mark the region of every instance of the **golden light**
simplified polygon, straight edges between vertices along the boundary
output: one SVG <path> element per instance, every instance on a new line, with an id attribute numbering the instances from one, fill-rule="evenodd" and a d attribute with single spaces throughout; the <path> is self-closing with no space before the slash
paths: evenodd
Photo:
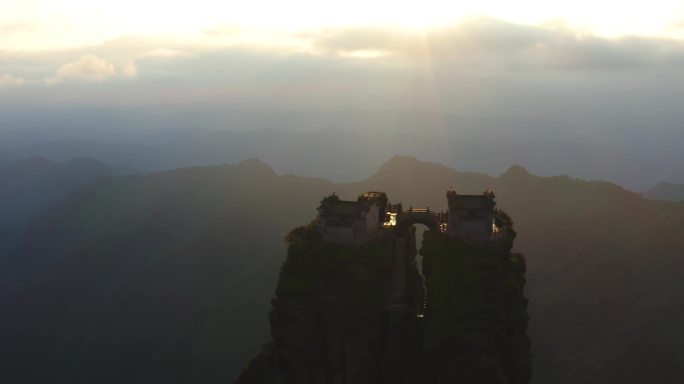
<path id="1" fill-rule="evenodd" d="M 432 0 L 415 1 L 365 0 L 329 1 L 299 0 L 283 1 L 263 0 L 218 2 L 213 0 L 173 1 L 150 0 L 146 1 L 130 0 L 12 0 L 0 2 L 0 32 L 3 38 L 1 50 L 55 48 L 92 44 L 124 36 L 150 35 L 183 38 L 201 38 L 207 30 L 222 25 L 236 28 L 266 30 L 282 34 L 311 29 L 365 25 L 387 25 L 409 28 L 429 28 L 452 23 L 467 17 L 486 16 L 525 24 L 542 24 L 550 22 L 560 22 L 573 28 L 603 35 L 643 34 L 675 37 L 684 32 L 681 26 L 684 19 L 684 2 L 676 0 L 660 0 L 627 2 L 615 0 L 583 0 L 552 2 L 541 0 L 472 0 L 454 1 Z"/>

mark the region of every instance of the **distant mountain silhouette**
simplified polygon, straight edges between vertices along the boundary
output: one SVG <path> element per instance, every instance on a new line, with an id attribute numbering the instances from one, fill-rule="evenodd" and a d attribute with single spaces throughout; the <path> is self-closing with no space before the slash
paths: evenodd
<path id="1" fill-rule="evenodd" d="M 684 201 L 684 184 L 671 183 L 667 182 L 661 182 L 652 187 L 644 193 L 645 197 L 656 200 L 675 201 Z"/>
<path id="2" fill-rule="evenodd" d="M 0 157 L 19 158 L 38 155 L 54 160 L 64 161 L 78 157 L 92 157 L 109 164 L 116 164 L 149 171 L 162 171 L 180 167 L 235 163 L 247 158 L 257 157 L 272 165 L 277 172 L 317 177 L 340 181 L 359 180 L 373 174 L 376 166 L 396 153 L 404 153 L 466 170 L 499 173 L 513 162 L 523 165 L 537 174 L 552 175 L 562 173 L 587 179 L 606 180 L 640 191 L 667 177 L 672 170 L 652 158 L 641 158 L 631 151 L 589 142 L 582 143 L 560 139 L 525 140 L 514 137 L 483 137 L 476 128 L 488 125 L 476 120 L 456 120 L 449 130 L 439 132 L 414 129 L 428 123 L 409 119 L 401 122 L 401 129 L 329 129 L 299 132 L 295 131 L 240 128 L 241 131 L 219 130 L 198 130 L 157 134 L 157 139 L 119 140 L 104 137 L 99 140 L 95 133 L 77 135 L 79 141 L 68 137 L 53 137 L 42 132 L 33 136 L 46 138 L 36 142 L 26 142 L 24 132 L 20 140 L 11 135 L 0 138 Z M 3 140 L 15 140 L 23 144 L 8 148 L 2 148 Z M 349 121 L 350 117 L 344 117 L 337 121 Z M 160 142 L 159 135 L 167 138 Z M 365 119 L 363 125 L 370 124 Z"/>
<path id="3" fill-rule="evenodd" d="M 679 292 L 684 288 L 678 277 L 684 269 L 684 227 L 678 223 L 684 219 L 684 208 L 681 204 L 654 202 L 610 183 L 572 179 L 566 176 L 546 177 L 533 176 L 516 165 L 497 178 L 484 175 L 460 173 L 439 165 L 420 162 L 410 158 L 398 157 L 383 166 L 380 172 L 370 179 L 383 186 L 382 190 L 404 202 L 423 201 L 439 209 L 442 205 L 442 196 L 424 196 L 425 185 L 452 186 L 467 193 L 476 193 L 488 187 L 494 188 L 498 204 L 514 217 L 517 233 L 516 247 L 528 256 L 527 291 L 530 298 L 530 330 L 534 355 L 533 382 L 538 383 L 637 383 L 653 380 L 662 383 L 676 383 L 680 378 L 675 368 L 683 352 L 681 335 L 676 326 L 684 320 L 684 311 L 678 309 Z"/>
<path id="4" fill-rule="evenodd" d="M 61 163 L 48 160 L 42 157 L 35 156 L 25 159 L 0 165 L 0 220 L 0 230 L 6 227 L 23 223 L 32 215 L 64 198 L 67 194 L 95 179 L 117 175 L 123 171 L 89 158 L 77 159 Z"/>
<path id="5" fill-rule="evenodd" d="M 23 234 L 0 239 L 0 244 L 14 243 L 13 250 L 0 255 L 0 286 L 4 287 L 3 320 L 0 330 L 1 381 L 68 382 L 74 377 L 104 382 L 157 382 L 165 377 L 170 382 L 226 382 L 244 366 L 247 352 L 267 337 L 264 315 L 275 284 L 277 269 L 284 256 L 283 237 L 289 228 L 310 218 L 320 197 L 333 187 L 329 182 L 276 175 L 268 166 L 255 159 L 233 166 L 195 167 L 150 175 L 101 179 L 72 194 L 62 203 L 33 220 Z"/>
<path id="6" fill-rule="evenodd" d="M 665 181 L 675 183 L 684 184 L 684 165 L 682 165 L 674 171 L 667 177 L 666 177 Z"/>
<path id="7" fill-rule="evenodd" d="M 681 273 L 684 269 L 684 205 L 652 201 L 610 183 L 578 180 L 566 176 L 538 177 L 515 165 L 498 177 L 465 172 L 399 155 L 386 162 L 368 180 L 341 184 L 319 179 L 277 175 L 265 164 L 255 159 L 235 165 L 187 168 L 141 176 L 104 178 L 81 188 L 54 207 L 33 218 L 23 232 L 0 237 L 0 382 L 27 382 L 225 382 L 234 379 L 256 347 L 268 339 L 265 317 L 285 250 L 283 238 L 290 228 L 310 221 L 321 198 L 333 192 L 350 199 L 367 190 L 381 190 L 406 207 L 417 204 L 436 210 L 445 208 L 444 192 L 451 187 L 462 193 L 479 193 L 492 186 L 499 205 L 513 216 L 518 234 L 515 247 L 526 254 L 531 338 L 534 358 L 533 377 L 534 383 L 679 383 L 683 341 L 680 328 L 684 320 Z"/>

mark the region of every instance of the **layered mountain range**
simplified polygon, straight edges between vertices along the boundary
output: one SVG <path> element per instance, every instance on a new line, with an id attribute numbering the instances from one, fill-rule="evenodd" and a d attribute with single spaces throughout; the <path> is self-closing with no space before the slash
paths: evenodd
<path id="1" fill-rule="evenodd" d="M 323 179 L 280 175 L 256 159 L 233 165 L 186 168 L 144 175 L 110 177 L 89 183 L 31 219 L 24 228 L 0 235 L 0 382 L 228 382 L 236 378 L 258 346 L 270 339 L 266 317 L 286 251 L 283 239 L 290 229 L 310 221 L 321 198 L 334 192 L 347 199 L 369 190 L 384 190 L 396 203 L 429 205 L 435 211 L 446 207 L 443 192 L 452 187 L 464 193 L 479 193 L 490 187 L 496 192 L 498 205 L 513 216 L 518 234 L 513 251 L 521 250 L 526 258 L 534 383 L 679 383 L 679 368 L 684 352 L 681 273 L 684 269 L 684 204 L 652 201 L 610 183 L 573 179 L 567 176 L 538 177 L 515 165 L 498 177 L 460 171 L 408 157 L 393 157 L 366 180 L 352 183 L 334 183 Z"/>
<path id="2" fill-rule="evenodd" d="M 60 201 L 70 193 L 96 179 L 113 176 L 129 172 L 129 170 L 107 165 L 91 158 L 83 158 L 60 162 L 51 161 L 45 158 L 34 156 L 21 160 L 0 164 L 0 220 L 0 230 L 9 227 L 25 223 L 31 216 Z"/>

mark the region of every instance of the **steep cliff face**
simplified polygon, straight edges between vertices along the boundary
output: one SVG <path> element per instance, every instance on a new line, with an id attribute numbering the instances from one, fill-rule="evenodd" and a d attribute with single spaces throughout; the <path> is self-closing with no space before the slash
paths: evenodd
<path id="1" fill-rule="evenodd" d="M 416 315 L 423 309 L 424 293 L 422 279 L 415 264 L 415 238 L 412 232 L 398 237 L 391 233 L 356 248 L 322 243 L 314 226 L 293 230 L 289 237 L 288 257 L 282 268 L 270 317 L 270 322 L 274 343 L 265 347 L 238 379 L 238 383 L 378 383 L 382 382 L 405 383 L 416 382 L 420 352 L 420 318 Z"/>
<path id="2" fill-rule="evenodd" d="M 516 384 L 529 383 L 531 374 L 530 342 L 526 332 L 528 323 L 527 300 L 523 294 L 525 267 L 524 256 L 507 251 L 495 252 L 478 249 L 464 244 L 434 231 L 427 231 L 424 236 L 421 252 L 423 256 L 423 269 L 428 293 L 424 329 L 424 354 L 426 383 L 461 383 Z"/>
<path id="3" fill-rule="evenodd" d="M 524 283 L 524 262 L 521 257 L 503 253 L 491 253 L 468 247 L 439 233 L 428 232 L 423 245 L 428 300 L 425 314 L 425 285 L 415 263 L 415 234 L 412 226 L 399 233 L 392 232 L 358 248 L 327 244 L 320 240 L 313 225 L 294 230 L 288 237 L 288 257 L 282 268 L 270 318 L 273 339 L 249 364 L 238 380 L 237 384 L 286 383 L 484 383 L 528 383 L 530 374 L 529 343 L 526 333 L 527 318 L 526 303 L 522 290 Z"/>

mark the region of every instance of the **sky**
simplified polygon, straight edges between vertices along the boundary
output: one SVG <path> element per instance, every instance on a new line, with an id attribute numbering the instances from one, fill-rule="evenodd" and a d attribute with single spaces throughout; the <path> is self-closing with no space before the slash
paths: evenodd
<path id="1" fill-rule="evenodd" d="M 588 0 L 564 1 L 525 0 L 512 2 L 504 0 L 469 0 L 453 2 L 434 0 L 412 1 L 372 1 L 352 0 L 341 2 L 303 0 L 283 1 L 232 1 L 218 2 L 210 0 L 182 1 L 175 2 L 122 0 L 115 1 L 61 0 L 3 0 L 0 4 L 0 35 L 4 50 L 33 50 L 61 48 L 97 44 L 124 36 L 165 36 L 177 38 L 200 38 L 203 32 L 217 28 L 230 28 L 234 30 L 255 29 L 275 33 L 292 32 L 321 28 L 378 25 L 391 25 L 408 28 L 427 28 L 451 24 L 471 17 L 489 17 L 517 23 L 540 25 L 562 23 L 578 31 L 605 36 L 644 35 L 648 36 L 683 37 L 684 2 L 675 0 L 635 1 L 628 2 L 613 0 L 594 1 Z"/>
<path id="2" fill-rule="evenodd" d="M 557 138 L 578 141 L 595 141 L 646 157 L 657 157 L 674 167 L 683 168 L 684 128 L 684 1 L 662 0 L 640 1 L 593 0 L 557 1 L 528 0 L 402 1 L 215 1 L 211 0 L 173 1 L 0 0 L 0 113 L 4 116 L 43 113 L 47 125 L 53 110 L 112 108 L 172 108 L 175 112 L 210 107 L 220 110 L 284 111 L 419 111 L 433 116 L 419 129 L 429 132 L 445 131 L 452 116 L 483 116 L 504 121 L 509 117 L 532 122 L 523 130 L 518 126 L 487 133 L 524 139 Z M 0 132 L 21 127 L 20 116 L 9 125 L 0 120 Z M 240 122 L 222 118 L 227 128 L 241 130 Z M 344 122 L 336 121 L 325 126 L 344 126 Z"/>
<path id="3" fill-rule="evenodd" d="M 40 84 L 48 86 L 70 81 L 101 83 L 108 80 L 137 78 L 139 62 L 196 56 L 200 53 L 232 48 L 278 54 L 327 55 L 360 59 L 375 59 L 398 54 L 431 58 L 445 48 L 461 49 L 486 44 L 495 49 L 496 39 L 510 49 L 512 44 L 528 44 L 532 54 L 547 59 L 544 51 L 564 49 L 569 44 L 595 51 L 584 56 L 622 54 L 630 43 L 646 45 L 642 54 L 666 56 L 684 40 L 684 1 L 665 0 L 628 2 L 612 0 L 597 1 L 583 0 L 562 2 L 536 0 L 510 1 L 502 0 L 449 2 L 432 0 L 416 1 L 363 1 L 325 2 L 305 0 L 281 1 L 230 1 L 220 2 L 205 0 L 168 2 L 123 0 L 113 1 L 59 0 L 0 0 L 0 88 Z M 539 36 L 537 40 L 520 41 L 534 28 L 538 34 L 556 34 L 552 39 Z M 493 25 L 493 20 L 503 25 L 527 27 L 527 32 L 520 28 L 509 36 L 510 30 Z M 448 47 L 453 33 L 458 35 L 454 47 Z M 437 43 L 437 52 L 433 52 L 433 43 Z M 638 59 L 627 56 L 626 61 Z"/>
<path id="4" fill-rule="evenodd" d="M 139 67 L 155 60 L 181 59 L 228 49 L 283 55 L 333 56 L 354 59 L 388 59 L 406 56 L 433 59 L 448 50 L 472 55 L 474 49 L 508 49 L 527 44 L 528 53 L 533 55 L 526 64 L 548 67 L 550 61 L 591 60 L 593 56 L 605 55 L 604 59 L 618 61 L 679 60 L 670 56 L 684 42 L 684 0 L 630 1 L 605 0 L 600 2 L 588 0 L 564 1 L 523 0 L 514 2 L 503 0 L 469 0 L 453 2 L 431 0 L 415 1 L 362 1 L 326 2 L 306 0 L 280 1 L 224 1 L 202 0 L 173 2 L 125 0 L 109 1 L 65 0 L 0 0 L 0 88 L 40 84 L 48 86 L 71 81 L 101 83 L 110 80 L 134 79 L 139 75 Z M 583 57 L 548 58 L 548 51 L 568 48 L 592 50 Z M 631 57 L 627 50 L 642 50 L 644 58 Z M 584 67 L 580 62 L 564 64 Z"/>

